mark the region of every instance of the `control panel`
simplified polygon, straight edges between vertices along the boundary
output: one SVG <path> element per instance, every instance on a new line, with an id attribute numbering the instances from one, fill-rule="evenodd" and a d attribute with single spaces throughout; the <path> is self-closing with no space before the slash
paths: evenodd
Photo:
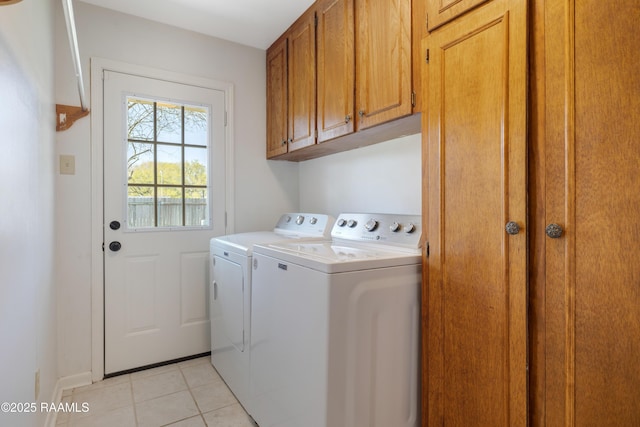
<path id="1" fill-rule="evenodd" d="M 329 232 L 334 224 L 334 219 L 331 215 L 312 213 L 285 213 L 280 218 L 275 228 L 275 231 L 282 230 L 280 231 L 294 232 L 311 236 L 318 236 L 329 235 Z"/>
<path id="2" fill-rule="evenodd" d="M 421 235 L 421 215 L 415 215 L 377 214 L 355 213 L 341 213 L 333 226 L 331 234 L 333 238 L 365 242 L 374 242 L 378 243 L 416 248 L 420 247 Z"/>

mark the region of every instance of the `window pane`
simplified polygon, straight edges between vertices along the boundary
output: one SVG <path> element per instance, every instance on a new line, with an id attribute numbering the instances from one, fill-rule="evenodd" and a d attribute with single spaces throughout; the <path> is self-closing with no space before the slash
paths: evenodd
<path id="1" fill-rule="evenodd" d="M 157 185 L 182 185 L 182 151 L 180 146 L 160 145 L 160 143 L 157 147 L 158 152 L 157 157 Z"/>
<path id="2" fill-rule="evenodd" d="M 201 189 L 186 189 L 185 202 L 185 226 L 208 226 L 209 222 L 207 213 L 208 211 L 208 201 L 207 199 L 208 191 L 205 187 Z"/>
<path id="3" fill-rule="evenodd" d="M 154 184 L 154 156 L 153 152 L 154 148 L 153 144 L 134 142 L 129 142 L 127 154 L 128 174 L 128 182 L 131 184 Z"/>
<path id="4" fill-rule="evenodd" d="M 205 107 L 185 106 L 185 144 L 207 146 L 208 132 L 207 124 L 208 120 L 208 109 Z"/>
<path id="5" fill-rule="evenodd" d="M 158 131 L 157 141 L 161 142 L 176 143 L 178 144 L 182 142 L 182 110 L 181 106 L 165 103 L 157 102 L 157 133 Z"/>
<path id="6" fill-rule="evenodd" d="M 154 140 L 154 103 L 151 101 L 127 97 L 128 109 L 128 119 L 127 123 L 128 129 L 128 139 L 141 140 Z"/>
<path id="7" fill-rule="evenodd" d="M 182 188 L 178 188 L 158 187 L 158 227 L 162 227 L 183 226 L 182 215 L 183 210 L 182 205 Z"/>
<path id="8" fill-rule="evenodd" d="M 185 185 L 197 185 L 206 186 L 208 181 L 207 176 L 207 149 L 205 148 L 185 147 Z"/>
<path id="9" fill-rule="evenodd" d="M 155 227 L 155 210 L 154 206 L 155 200 L 154 188 L 150 186 L 149 187 L 141 186 L 128 186 L 128 228 L 134 228 Z"/>

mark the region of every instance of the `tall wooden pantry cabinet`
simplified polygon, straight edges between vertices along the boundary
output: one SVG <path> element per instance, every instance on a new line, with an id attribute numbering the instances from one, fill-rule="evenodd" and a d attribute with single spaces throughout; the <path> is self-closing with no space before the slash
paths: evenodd
<path id="1" fill-rule="evenodd" d="M 532 426 L 640 426 L 640 217 L 640 26 L 640 1 L 620 0 L 604 4 L 593 0 L 535 0 L 532 5 L 533 32 L 531 50 L 530 198 L 531 208 L 530 352 L 531 356 L 530 409 Z"/>
<path id="2" fill-rule="evenodd" d="M 423 217 L 426 241 L 423 295 L 423 426 L 640 426 L 640 98 L 640 1 L 621 0 L 605 5 L 594 0 L 506 0 L 446 2 L 429 0 L 427 9 L 430 34 L 422 41 L 429 57 L 423 68 L 423 162 L 424 166 Z M 456 3 L 455 14 L 442 6 Z"/>
<path id="3" fill-rule="evenodd" d="M 423 110 L 423 151 L 425 158 L 424 227 L 428 242 L 423 295 L 423 372 L 423 426 L 505 427 L 526 425 L 527 381 L 527 231 L 526 150 L 527 26 L 526 1 L 494 0 L 431 32 L 424 44 L 428 57 L 423 85 L 427 92 L 427 108 Z"/>

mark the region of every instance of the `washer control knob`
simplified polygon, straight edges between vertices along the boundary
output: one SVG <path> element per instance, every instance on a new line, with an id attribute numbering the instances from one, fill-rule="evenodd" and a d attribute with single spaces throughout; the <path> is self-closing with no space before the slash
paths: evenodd
<path id="1" fill-rule="evenodd" d="M 341 218 L 337 221 L 337 225 L 340 227 L 344 227 L 347 223 L 347 221 L 345 219 Z"/>
<path id="2" fill-rule="evenodd" d="M 399 231 L 401 227 L 399 223 L 397 222 L 393 222 L 390 226 L 389 228 L 391 232 L 397 232 Z"/>
<path id="3" fill-rule="evenodd" d="M 357 225 L 357 221 L 352 219 L 347 222 L 347 226 L 350 228 L 355 228 Z"/>
<path id="4" fill-rule="evenodd" d="M 408 223 L 405 227 L 405 232 L 408 233 L 412 233 L 416 230 L 416 226 L 412 223 Z"/>
<path id="5" fill-rule="evenodd" d="M 300 215 L 298 215 L 296 219 L 296 223 L 297 225 L 301 225 L 304 221 L 304 216 Z"/>
<path id="6" fill-rule="evenodd" d="M 365 229 L 370 232 L 374 231 L 377 227 L 379 222 L 373 219 L 370 219 L 365 225 Z"/>
<path id="7" fill-rule="evenodd" d="M 317 222 L 318 221 L 317 218 L 313 217 L 309 220 L 309 221 L 311 225 L 315 225 Z"/>
<path id="8" fill-rule="evenodd" d="M 291 216 L 287 216 L 285 220 L 286 223 L 290 223 L 291 219 L 292 219 Z"/>

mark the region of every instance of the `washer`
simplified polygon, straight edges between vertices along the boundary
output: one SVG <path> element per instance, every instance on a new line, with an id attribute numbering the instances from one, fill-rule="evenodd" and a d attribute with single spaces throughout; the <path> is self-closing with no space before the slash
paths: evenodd
<path id="1" fill-rule="evenodd" d="M 245 409 L 250 412 L 248 400 L 251 323 L 251 269 L 252 251 L 254 244 L 301 239 L 318 240 L 329 240 L 334 218 L 328 215 L 304 213 L 288 213 L 281 216 L 273 231 L 251 232 L 228 235 L 210 239 L 210 276 L 211 280 L 210 295 L 211 343 L 211 362 Z"/>
<path id="2" fill-rule="evenodd" d="M 421 236 L 421 217 L 416 215 L 358 214 L 341 214 L 334 225 L 331 242 L 279 242 L 254 246 L 253 262 L 252 317 L 250 395 L 253 418 L 260 427 L 343 427 L 374 426 L 415 427 L 419 425 L 418 385 L 419 381 L 419 322 L 422 261 L 420 248 Z"/>

